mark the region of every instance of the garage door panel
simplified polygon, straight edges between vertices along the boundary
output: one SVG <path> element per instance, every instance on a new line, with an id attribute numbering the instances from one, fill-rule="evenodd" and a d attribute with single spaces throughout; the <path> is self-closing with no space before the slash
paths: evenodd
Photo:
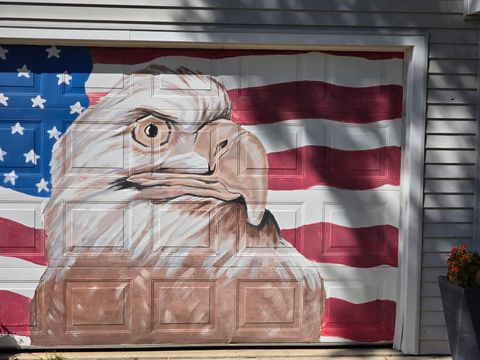
<path id="1" fill-rule="evenodd" d="M 44 202 L 26 202 L 18 203 L 10 201 L 0 201 L 0 229 L 0 255 L 12 257 L 12 259 L 20 259 L 38 264 L 44 265 L 48 262 L 45 251 L 45 232 L 43 228 L 43 212 Z M 6 262 L 2 262 L 2 266 L 8 266 Z"/>
<path id="2" fill-rule="evenodd" d="M 62 226 L 58 226 L 56 231 L 50 233 L 49 238 L 50 247 L 48 255 L 50 266 L 64 266 L 76 262 L 80 264 L 93 265 L 103 262 L 116 266 L 123 264 L 131 263 L 134 249 L 135 241 L 143 230 L 143 226 L 148 226 L 143 220 L 146 215 L 142 214 L 140 219 L 140 213 L 131 202 L 123 201 L 111 201 L 104 199 L 84 201 L 64 199 L 58 208 L 46 209 L 49 215 L 47 226 L 51 222 L 59 222 Z"/>
<path id="3" fill-rule="evenodd" d="M 154 205 L 154 214 L 153 225 L 154 229 L 153 246 L 152 251 L 160 256 L 182 256 L 197 255 L 212 256 L 216 255 L 219 247 L 219 230 L 220 224 L 213 220 L 215 210 L 214 206 L 207 208 L 201 203 L 196 202 L 184 203 L 179 202 L 172 205 L 158 204 Z M 179 217 L 183 219 L 182 223 L 178 222 Z M 185 227 L 186 222 L 189 226 Z"/>
<path id="4" fill-rule="evenodd" d="M 219 318 L 218 310 L 220 306 L 218 299 L 217 281 L 213 280 L 200 280 L 196 281 L 182 280 L 171 281 L 158 279 L 153 279 L 152 282 L 152 332 L 195 332 L 200 331 L 214 333 L 218 333 L 219 329 Z"/>
<path id="5" fill-rule="evenodd" d="M 293 338 L 299 341 L 318 341 L 318 336 L 314 330 L 321 318 L 323 301 L 321 293 L 308 291 L 312 285 L 302 269 L 291 268 L 284 272 L 270 268 L 264 268 L 258 278 L 252 278 L 253 273 L 259 270 L 244 268 L 240 273 L 236 285 L 236 305 L 237 309 L 236 327 L 234 341 L 240 341 L 257 342 L 261 339 L 268 339 L 272 341 L 291 342 Z"/>
<path id="6" fill-rule="evenodd" d="M 89 85 L 95 95 L 90 98 L 91 103 L 97 101 L 102 97 L 115 98 L 120 98 L 117 100 L 121 100 L 133 95 L 133 89 L 132 85 L 134 80 L 132 75 L 128 74 L 123 71 L 125 69 L 105 69 L 97 71 L 94 77 L 89 78 Z M 75 90 L 84 87 L 84 82 L 80 81 L 76 77 L 72 79 L 72 84 L 66 84 L 64 90 L 67 94 L 71 93 L 73 88 Z M 111 89 L 115 89 L 115 92 L 110 93 Z M 67 75 L 63 74 L 63 78 L 67 78 Z M 94 103 L 92 106 L 96 106 Z"/>
<path id="7" fill-rule="evenodd" d="M 365 268 L 360 271 L 353 268 L 349 271 L 343 271 L 341 279 L 335 268 L 329 269 L 328 264 L 323 270 L 325 284 L 326 298 L 322 337 L 329 341 L 335 341 L 335 337 L 341 339 L 350 339 L 361 342 L 370 341 L 386 341 L 393 336 L 395 312 L 396 310 L 395 301 L 397 297 L 397 286 L 391 286 L 397 284 L 397 269 L 392 267 L 387 269 L 378 268 Z"/>
<path id="8" fill-rule="evenodd" d="M 303 304 L 301 294 L 301 284 L 295 281 L 291 282 L 245 281 L 240 280 L 237 284 L 238 308 L 238 332 L 263 329 L 266 331 L 278 328 L 300 331 L 302 325 L 300 315 L 303 310 Z"/>
<path id="9" fill-rule="evenodd" d="M 85 255 L 85 256 L 108 252 L 108 256 L 122 255 L 127 252 L 132 242 L 132 211 L 127 203 L 77 203 L 65 203 L 64 213 L 65 223 L 65 256 Z M 95 233 L 88 230 L 93 227 L 95 228 Z"/>
<path id="10" fill-rule="evenodd" d="M 65 148 L 65 174 L 82 174 L 94 176 L 111 173 L 113 169 L 127 170 L 130 165 L 130 158 L 133 154 L 131 148 L 130 139 L 125 135 L 126 127 L 122 126 L 98 123 L 92 122 L 93 123 L 72 124 L 70 133 L 66 135 Z M 100 140 L 95 150 L 98 155 L 92 159 L 84 155 L 86 149 L 93 147 L 87 140 L 92 135 Z M 145 156 L 150 166 L 151 159 L 147 156 L 151 154 L 147 150 Z M 113 141 L 111 139 L 113 134 Z"/>
<path id="11" fill-rule="evenodd" d="M 120 332 L 131 331 L 132 321 L 132 303 L 131 282 L 118 280 L 113 281 L 67 281 L 64 283 L 65 289 L 65 298 L 64 302 L 66 307 L 65 318 L 65 333 L 102 333 L 107 332 L 111 333 Z"/>
<path id="12" fill-rule="evenodd" d="M 324 321 L 323 324 L 324 329 L 323 336 L 328 337 L 336 337 L 342 339 L 349 339 L 359 342 L 377 342 L 388 341 L 392 339 L 394 332 L 395 310 L 395 302 L 376 300 L 372 302 L 363 304 L 359 307 L 335 298 L 331 298 L 326 301 Z"/>
<path id="13" fill-rule="evenodd" d="M 44 140 L 42 133 L 44 131 L 40 120 L 31 120 L 19 122 L 18 118 L 13 118 L 9 121 L 6 117 L 2 117 L 0 124 L 0 139 L 3 161 L 0 162 L 0 171 L 5 172 L 14 166 L 16 172 L 24 174 L 26 176 L 33 176 L 43 174 L 45 169 L 42 162 L 38 161 L 39 155 L 43 152 Z M 24 144 L 24 149 L 21 151 L 17 145 L 20 138 Z M 23 158 L 22 163 L 14 159 Z"/>

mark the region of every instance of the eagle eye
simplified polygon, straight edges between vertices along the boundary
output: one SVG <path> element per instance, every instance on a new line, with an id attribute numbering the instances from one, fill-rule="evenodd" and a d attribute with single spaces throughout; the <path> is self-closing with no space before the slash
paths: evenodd
<path id="1" fill-rule="evenodd" d="M 171 126 L 167 121 L 158 118 L 152 115 L 150 115 L 143 118 L 139 119 L 133 124 L 132 131 L 132 135 L 133 139 L 142 145 L 146 147 L 154 147 L 163 145 L 167 143 L 169 139 L 171 131 Z"/>
<path id="2" fill-rule="evenodd" d="M 149 137 L 152 138 L 156 137 L 158 133 L 158 129 L 156 125 L 152 124 L 149 124 L 144 130 L 145 134 Z"/>

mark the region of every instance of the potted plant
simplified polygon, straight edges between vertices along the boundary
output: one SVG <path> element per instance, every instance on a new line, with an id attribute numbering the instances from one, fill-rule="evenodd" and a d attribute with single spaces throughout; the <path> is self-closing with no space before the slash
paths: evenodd
<path id="1" fill-rule="evenodd" d="M 446 323 L 449 342 L 453 360 L 480 360 L 480 255 L 475 252 L 468 252 L 465 244 L 461 248 L 453 247 L 448 258 L 448 276 L 439 276 L 439 283 Z"/>

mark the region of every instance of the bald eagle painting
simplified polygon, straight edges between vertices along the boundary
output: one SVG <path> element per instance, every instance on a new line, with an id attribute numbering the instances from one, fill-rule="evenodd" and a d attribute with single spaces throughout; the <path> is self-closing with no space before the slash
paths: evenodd
<path id="1" fill-rule="evenodd" d="M 268 163 L 264 147 L 255 135 L 231 121 L 231 99 L 218 78 L 181 67 L 176 69 L 152 64 L 131 74 L 132 82 L 117 85 L 97 103 L 82 112 L 56 144 L 52 156 L 52 193 L 45 209 L 45 226 L 48 239 L 47 251 L 49 263 L 36 290 L 31 312 L 45 312 L 44 324 L 35 324 L 31 331 L 31 343 L 36 346 L 78 346 L 83 345 L 258 342 L 314 342 L 320 340 L 324 298 L 323 282 L 317 267 L 281 237 L 275 218 L 267 207 Z"/>

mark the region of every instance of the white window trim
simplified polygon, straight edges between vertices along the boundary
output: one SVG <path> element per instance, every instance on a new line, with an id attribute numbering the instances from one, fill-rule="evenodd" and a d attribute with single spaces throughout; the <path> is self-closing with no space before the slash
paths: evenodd
<path id="1" fill-rule="evenodd" d="M 0 43 L 61 45 L 108 46 L 184 47 L 197 48 L 292 49 L 310 49 L 382 51 L 401 51 L 405 52 L 404 97 L 404 115 L 406 123 L 404 134 L 404 145 L 402 161 L 401 219 L 399 249 L 399 269 L 400 283 L 395 330 L 394 347 L 408 354 L 419 354 L 420 285 L 422 244 L 423 189 L 426 95 L 428 48 L 428 35 L 423 33 L 380 33 L 311 32 L 307 33 L 293 32 L 286 33 L 252 32 L 163 32 L 147 31 L 56 29 L 34 28 L 12 28 L 2 27 L 1 32 Z"/>

